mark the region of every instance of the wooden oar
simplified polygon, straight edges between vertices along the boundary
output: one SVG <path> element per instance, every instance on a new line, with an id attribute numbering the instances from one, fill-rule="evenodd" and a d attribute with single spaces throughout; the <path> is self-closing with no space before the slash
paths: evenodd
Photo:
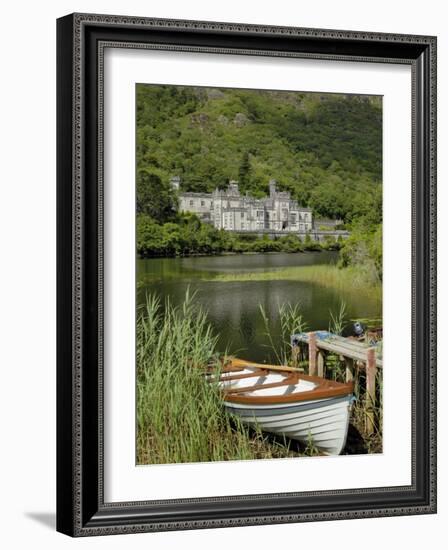
<path id="1" fill-rule="evenodd" d="M 229 358 L 229 361 L 233 367 L 253 367 L 261 369 L 276 371 L 289 372 L 304 372 L 304 369 L 300 368 L 292 367 L 288 366 L 276 365 L 260 364 L 243 360 L 236 358 Z"/>

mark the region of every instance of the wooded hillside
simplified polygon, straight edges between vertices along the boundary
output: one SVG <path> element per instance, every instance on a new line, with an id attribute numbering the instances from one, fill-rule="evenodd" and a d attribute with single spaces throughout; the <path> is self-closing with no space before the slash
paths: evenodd
<path id="1" fill-rule="evenodd" d="M 267 195 L 269 178 L 275 178 L 282 190 L 288 190 L 299 203 L 312 208 L 315 215 L 343 219 L 348 223 L 361 216 L 369 216 L 371 223 L 379 223 L 381 219 L 382 129 L 382 106 L 380 97 L 328 94 L 144 85 L 137 85 L 137 185 L 150 174 L 160 177 L 162 191 L 170 193 L 169 178 L 178 174 L 183 180 L 183 191 L 212 191 L 216 186 L 224 187 L 230 179 L 239 180 L 241 191 L 258 196 Z"/>

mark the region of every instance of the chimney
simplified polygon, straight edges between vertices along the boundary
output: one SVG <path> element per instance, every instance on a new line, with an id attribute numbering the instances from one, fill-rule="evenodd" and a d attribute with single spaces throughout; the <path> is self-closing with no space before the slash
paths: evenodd
<path id="1" fill-rule="evenodd" d="M 275 179 L 271 179 L 269 182 L 269 189 L 270 197 L 272 198 L 275 196 L 276 192 L 276 183 L 277 183 Z"/>

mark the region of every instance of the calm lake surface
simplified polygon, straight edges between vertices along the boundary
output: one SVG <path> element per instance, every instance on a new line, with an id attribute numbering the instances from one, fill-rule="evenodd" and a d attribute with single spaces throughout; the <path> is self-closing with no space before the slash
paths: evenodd
<path id="1" fill-rule="evenodd" d="M 260 362 L 267 362 L 275 358 L 269 348 L 259 308 L 261 303 L 272 323 L 274 338 L 279 338 L 280 334 L 278 307 L 286 303 L 299 304 L 309 330 L 328 329 L 330 311 L 337 314 L 342 300 L 346 303 L 347 319 L 372 318 L 381 317 L 381 306 L 376 299 L 355 289 L 342 292 L 337 289 L 327 288 L 318 284 L 283 280 L 218 282 L 209 280 L 220 274 L 268 272 L 286 267 L 337 263 L 338 252 L 308 252 L 292 254 L 267 254 L 177 258 L 137 259 L 137 297 L 139 304 L 144 303 L 146 292 L 157 293 L 163 301 L 168 295 L 173 304 L 181 304 L 188 288 L 197 292 L 196 302 L 208 312 L 209 319 L 219 337 L 218 347 L 220 351 L 226 350 L 240 357 Z"/>

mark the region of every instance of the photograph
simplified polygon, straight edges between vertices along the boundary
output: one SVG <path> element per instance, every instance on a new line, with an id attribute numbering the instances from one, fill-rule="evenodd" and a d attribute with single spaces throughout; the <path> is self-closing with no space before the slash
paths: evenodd
<path id="1" fill-rule="evenodd" d="M 383 289 L 382 285 L 383 155 L 383 98 L 379 95 L 344 94 L 321 91 L 275 90 L 168 85 L 140 82 L 135 85 L 136 373 L 136 465 L 146 465 L 333 456 L 383 453 Z"/>

